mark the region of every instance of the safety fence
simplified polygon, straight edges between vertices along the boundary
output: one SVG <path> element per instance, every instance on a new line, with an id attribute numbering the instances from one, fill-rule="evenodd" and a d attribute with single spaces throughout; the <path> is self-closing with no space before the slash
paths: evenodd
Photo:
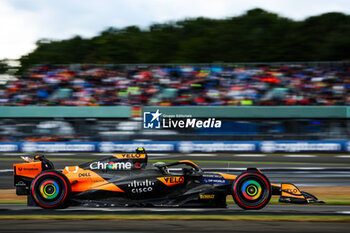
<path id="1" fill-rule="evenodd" d="M 133 152 L 138 147 L 144 147 L 150 153 L 298 153 L 302 152 L 317 153 L 345 153 L 350 152 L 350 141 L 213 141 L 164 141 L 142 142 L 113 142 L 0 142 L 0 153 L 16 153 L 20 152 L 29 153 L 43 152 L 48 153 L 60 152 L 75 153 L 90 153 Z"/>

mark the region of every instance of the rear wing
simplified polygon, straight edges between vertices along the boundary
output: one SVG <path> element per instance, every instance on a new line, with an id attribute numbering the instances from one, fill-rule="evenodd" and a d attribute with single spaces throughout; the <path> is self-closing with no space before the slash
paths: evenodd
<path id="1" fill-rule="evenodd" d="M 33 179 L 44 170 L 54 169 L 54 166 L 51 161 L 47 160 L 44 156 L 40 155 L 36 155 L 33 160 L 28 157 L 20 157 L 26 162 L 22 163 L 18 163 L 14 164 L 13 165 L 14 185 L 16 189 L 16 194 L 19 195 L 28 195 L 30 186 Z"/>

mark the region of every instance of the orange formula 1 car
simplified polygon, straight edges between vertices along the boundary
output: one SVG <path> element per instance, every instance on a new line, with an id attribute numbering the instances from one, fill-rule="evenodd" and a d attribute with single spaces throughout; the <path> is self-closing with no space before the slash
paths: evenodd
<path id="1" fill-rule="evenodd" d="M 116 155 L 74 166 L 67 166 L 61 171 L 54 169 L 54 164 L 42 156 L 35 156 L 33 160 L 25 157 L 26 163 L 18 163 L 13 165 L 14 181 L 17 195 L 28 195 L 28 205 L 39 206 L 43 208 L 63 208 L 71 205 L 92 206 L 128 206 L 181 207 L 226 207 L 226 195 L 231 195 L 237 205 L 244 209 L 261 209 L 267 205 L 272 195 L 280 195 L 280 202 L 308 204 L 309 203 L 322 202 L 309 193 L 301 191 L 293 184 L 283 183 L 279 185 L 270 183 L 267 177 L 259 170 L 255 168 L 249 168 L 244 172 L 238 175 L 227 174 L 216 172 L 205 172 L 196 164 L 188 160 L 171 163 L 155 163 L 152 168 L 147 168 L 147 154 L 143 148 L 138 148 L 135 153 L 116 154 Z"/>

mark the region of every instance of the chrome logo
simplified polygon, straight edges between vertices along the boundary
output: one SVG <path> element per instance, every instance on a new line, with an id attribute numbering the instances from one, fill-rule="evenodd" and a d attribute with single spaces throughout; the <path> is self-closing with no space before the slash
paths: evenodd
<path id="1" fill-rule="evenodd" d="M 59 186 L 55 181 L 51 180 L 48 180 L 44 182 L 40 185 L 40 192 L 43 198 L 48 199 L 53 199 L 58 196 L 59 190 L 60 192 Z"/>
<path id="2" fill-rule="evenodd" d="M 241 189 L 244 197 L 249 200 L 255 200 L 259 198 L 261 194 L 262 190 L 261 186 L 257 181 L 253 180 L 248 180 L 243 184 Z"/>
<path id="3" fill-rule="evenodd" d="M 90 164 L 90 169 L 94 170 L 97 169 L 105 169 L 122 170 L 130 170 L 132 167 L 132 163 L 130 162 L 116 162 L 110 161 L 112 162 L 105 162 L 97 161 Z"/>

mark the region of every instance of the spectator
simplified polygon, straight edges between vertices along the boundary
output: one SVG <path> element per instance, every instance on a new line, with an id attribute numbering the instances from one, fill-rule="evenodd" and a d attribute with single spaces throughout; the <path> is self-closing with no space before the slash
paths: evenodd
<path id="1" fill-rule="evenodd" d="M 64 66 L 36 66 L 28 70 L 27 74 L 15 81 L 8 83 L 0 89 L 0 106 L 19 106 L 30 105 L 53 106 L 57 105 L 76 106 L 102 106 L 125 105 L 156 105 L 165 106 L 188 105 L 213 106 L 238 105 L 250 106 L 255 105 L 349 105 L 350 81 L 350 75 L 349 68 L 320 66 L 316 67 L 297 65 L 289 65 L 254 67 L 250 68 L 238 67 L 229 68 L 225 67 L 203 67 L 181 66 L 174 68 L 159 67 L 127 68 L 123 70 L 114 70 L 107 68 L 88 65 L 82 65 L 79 69 L 71 70 Z"/>

